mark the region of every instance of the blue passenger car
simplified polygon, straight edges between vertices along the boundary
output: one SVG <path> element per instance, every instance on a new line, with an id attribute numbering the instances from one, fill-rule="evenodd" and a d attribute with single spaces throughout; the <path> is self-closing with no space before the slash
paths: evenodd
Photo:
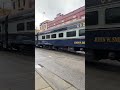
<path id="1" fill-rule="evenodd" d="M 76 22 L 69 23 L 65 25 L 63 25 L 59 27 L 52 29 L 45 31 L 47 32 L 42 32 L 38 34 L 38 41 L 37 45 L 41 47 L 46 47 L 54 49 L 62 49 L 70 51 L 73 50 L 71 51 L 76 51 L 83 50 L 85 47 L 85 27 L 84 27 L 85 25 L 84 20 L 80 20 L 78 21 L 74 21 Z"/>
<path id="2" fill-rule="evenodd" d="M 89 58 L 93 58 L 91 60 L 109 59 L 114 60 L 120 60 L 120 1 L 118 0 L 97 0 L 99 1 L 94 0 L 95 2 L 88 0 L 86 8 L 86 58 L 91 59 Z"/>

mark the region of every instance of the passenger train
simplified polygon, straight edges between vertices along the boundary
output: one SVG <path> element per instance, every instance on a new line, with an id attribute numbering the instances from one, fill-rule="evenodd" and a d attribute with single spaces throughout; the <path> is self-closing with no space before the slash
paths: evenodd
<path id="1" fill-rule="evenodd" d="M 62 25 L 58 27 L 54 28 L 48 30 L 37 34 L 36 37 L 36 45 L 39 47 L 45 47 L 51 49 L 58 49 L 56 50 L 60 49 L 70 51 L 77 51 L 84 50 L 85 46 L 85 24 L 84 20 L 86 19 L 82 19 L 80 20 L 76 20 L 78 21 L 71 22 L 67 24 Z"/>
<path id="2" fill-rule="evenodd" d="M 23 11 L 22 11 L 13 15 L 13 14 L 6 16 L 0 17 L 0 48 L 4 49 L 13 50 L 11 49 L 20 50 L 24 50 L 29 48 L 29 49 L 33 50 L 34 48 L 34 40 L 35 42 L 34 38 L 35 40 L 34 36 L 35 24 L 35 19 L 34 21 L 35 16 L 34 13 L 34 9 L 29 9 L 31 10 Z"/>
<path id="3" fill-rule="evenodd" d="M 120 0 L 91 0 L 86 0 L 86 22 L 86 35 L 85 33 L 86 39 L 86 60 L 98 60 L 105 59 L 118 60 L 119 62 L 120 58 Z"/>

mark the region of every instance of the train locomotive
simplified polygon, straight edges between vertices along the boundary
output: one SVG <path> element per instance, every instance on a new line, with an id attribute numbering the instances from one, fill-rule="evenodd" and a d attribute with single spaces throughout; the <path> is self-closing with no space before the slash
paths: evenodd
<path id="1" fill-rule="evenodd" d="M 80 19 L 82 20 L 78 20 L 64 25 L 58 26 L 60 27 L 53 28 L 43 32 L 37 34 L 36 37 L 36 46 L 45 48 L 54 49 L 58 49 L 56 50 L 60 49 L 70 51 L 77 51 L 84 50 L 85 46 L 85 24 L 84 19 Z"/>
<path id="2" fill-rule="evenodd" d="M 120 61 L 120 1 L 118 0 L 94 0 L 92 1 L 88 0 L 86 4 L 86 35 L 85 33 L 86 39 L 86 60 L 96 60 L 107 59 L 116 60 Z"/>
<path id="3" fill-rule="evenodd" d="M 10 50 L 24 50 L 29 48 L 29 50 L 33 50 L 34 48 L 34 40 L 35 42 L 34 38 L 35 40 L 34 36 L 35 24 L 35 19 L 34 21 L 35 16 L 34 13 L 34 9 L 29 9 L 31 10 L 26 10 L 15 14 L 11 14 L 7 16 L 4 16 L 0 18 L 0 47 L 1 49 Z"/>

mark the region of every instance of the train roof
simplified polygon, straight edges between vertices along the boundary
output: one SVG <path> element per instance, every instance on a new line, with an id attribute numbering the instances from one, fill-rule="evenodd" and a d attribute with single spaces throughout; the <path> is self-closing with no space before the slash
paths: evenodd
<path id="1" fill-rule="evenodd" d="M 49 29 L 45 31 L 39 33 L 39 35 L 50 33 L 56 32 L 59 31 L 63 31 L 67 30 L 67 27 L 65 26 L 73 25 L 85 20 L 86 19 L 80 19 L 82 20 L 77 20 L 73 22 L 68 23 L 60 26 Z"/>

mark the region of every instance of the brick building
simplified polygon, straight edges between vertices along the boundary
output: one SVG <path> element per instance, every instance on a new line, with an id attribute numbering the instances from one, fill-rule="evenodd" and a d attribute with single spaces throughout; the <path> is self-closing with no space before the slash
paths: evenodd
<path id="1" fill-rule="evenodd" d="M 12 6 L 12 12 L 13 14 L 21 11 L 31 9 L 35 7 L 35 0 L 11 0 Z"/>
<path id="2" fill-rule="evenodd" d="M 3 16 L 8 14 L 12 11 L 9 9 L 4 9 L 0 8 L 0 16 Z"/>
<path id="3" fill-rule="evenodd" d="M 40 32 L 44 31 L 48 29 L 48 24 L 50 21 L 51 20 L 47 20 L 45 21 L 40 24 Z"/>
<path id="4" fill-rule="evenodd" d="M 85 7 L 84 6 L 82 7 L 77 9 L 69 13 L 64 15 L 60 13 L 58 14 L 57 15 L 57 16 L 54 20 L 47 23 L 48 27 L 47 25 L 48 29 L 58 26 L 69 23 L 70 22 L 84 18 L 85 18 Z"/>

